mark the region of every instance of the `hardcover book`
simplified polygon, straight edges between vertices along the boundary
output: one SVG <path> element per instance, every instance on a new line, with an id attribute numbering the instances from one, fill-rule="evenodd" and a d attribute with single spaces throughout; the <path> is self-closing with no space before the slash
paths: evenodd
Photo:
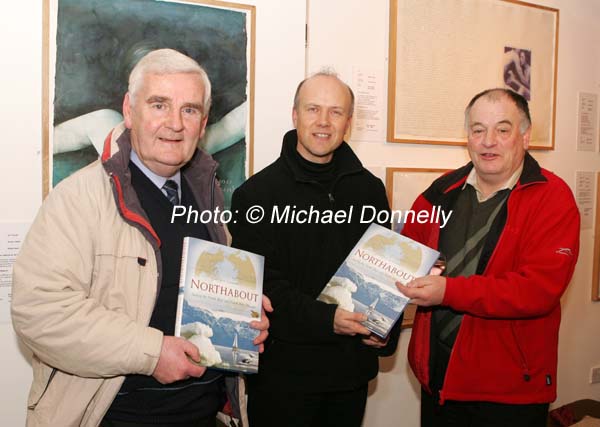
<path id="1" fill-rule="evenodd" d="M 362 324 L 373 333 L 385 339 L 410 300 L 399 292 L 395 284 L 396 281 L 406 284 L 415 278 L 427 275 L 438 259 L 439 252 L 377 224 L 371 224 L 326 286 L 317 299 L 327 303 L 335 304 L 348 311 L 365 313 L 368 319 Z"/>
<path id="2" fill-rule="evenodd" d="M 184 238 L 177 312 L 176 318 L 175 335 L 188 339 L 199 348 L 201 358 L 200 365 L 223 370 L 251 373 L 258 372 L 258 348 L 251 343 L 258 334 L 257 330 L 250 328 L 249 322 L 260 319 L 261 315 L 264 257 L 248 252 L 196 238 Z"/>

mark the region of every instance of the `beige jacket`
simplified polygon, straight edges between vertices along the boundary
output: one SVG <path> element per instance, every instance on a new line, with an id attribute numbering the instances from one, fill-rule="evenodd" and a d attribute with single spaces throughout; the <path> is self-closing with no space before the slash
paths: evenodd
<path id="1" fill-rule="evenodd" d="M 63 181 L 47 197 L 29 232 L 14 266 L 12 313 L 14 328 L 23 341 L 32 351 L 33 381 L 28 400 L 27 426 L 97 426 L 120 388 L 126 374 L 152 375 L 159 357 L 162 341 L 162 331 L 148 327 L 160 283 L 160 242 L 152 229 L 132 187 L 127 167 L 130 153 L 129 132 L 121 125 L 108 136 L 102 158 Z M 222 195 L 215 182 L 216 163 L 206 154 L 198 151 L 183 175 L 194 189 L 200 207 L 222 206 Z M 226 243 L 225 231 L 222 225 L 209 226 L 209 232 L 215 242 Z"/>

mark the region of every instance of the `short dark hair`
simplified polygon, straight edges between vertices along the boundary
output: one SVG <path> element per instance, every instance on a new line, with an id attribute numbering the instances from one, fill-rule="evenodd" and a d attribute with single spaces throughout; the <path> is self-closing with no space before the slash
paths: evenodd
<path id="1" fill-rule="evenodd" d="M 493 88 L 482 91 L 473 97 L 465 109 L 465 127 L 468 131 L 469 123 L 469 116 L 471 108 L 478 99 L 485 97 L 492 99 L 498 99 L 495 95 L 506 96 L 514 102 L 522 116 L 522 120 L 520 126 L 521 135 L 531 126 L 531 117 L 528 102 L 523 96 L 512 90 L 504 88 Z"/>

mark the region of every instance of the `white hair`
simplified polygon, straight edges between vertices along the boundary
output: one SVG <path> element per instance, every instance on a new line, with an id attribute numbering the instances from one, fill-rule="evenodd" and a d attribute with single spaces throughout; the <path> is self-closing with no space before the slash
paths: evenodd
<path id="1" fill-rule="evenodd" d="M 204 87 L 203 114 L 207 115 L 210 109 L 211 103 L 211 83 L 205 70 L 193 59 L 173 49 L 158 49 L 150 52 L 143 57 L 135 66 L 130 73 L 128 90 L 132 104 L 134 104 L 136 96 L 143 82 L 145 76 L 149 74 L 155 74 L 159 75 L 183 73 L 194 74 L 199 75 Z"/>

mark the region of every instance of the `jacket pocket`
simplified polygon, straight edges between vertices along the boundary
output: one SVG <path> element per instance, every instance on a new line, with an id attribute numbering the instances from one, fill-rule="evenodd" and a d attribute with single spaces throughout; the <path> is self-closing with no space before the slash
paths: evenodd
<path id="1" fill-rule="evenodd" d="M 517 332 L 516 321 L 510 321 L 510 326 L 516 349 L 517 350 L 521 367 L 523 378 L 524 381 L 528 382 L 531 380 L 531 376 L 527 359 L 525 354 L 525 350 L 521 344 L 519 340 L 518 334 Z"/>
<path id="2" fill-rule="evenodd" d="M 95 255 L 94 268 L 90 296 L 98 300 L 106 307 L 111 310 L 126 313 L 133 319 L 145 322 L 149 320 L 157 289 L 157 273 L 155 261 L 146 253 L 127 252 L 120 254 L 113 254 L 107 253 Z"/>
<path id="3" fill-rule="evenodd" d="M 43 364 L 38 360 L 34 360 L 34 378 L 31 390 L 28 399 L 27 406 L 29 410 L 34 410 L 45 394 L 49 387 L 56 373 L 56 369 Z"/>

